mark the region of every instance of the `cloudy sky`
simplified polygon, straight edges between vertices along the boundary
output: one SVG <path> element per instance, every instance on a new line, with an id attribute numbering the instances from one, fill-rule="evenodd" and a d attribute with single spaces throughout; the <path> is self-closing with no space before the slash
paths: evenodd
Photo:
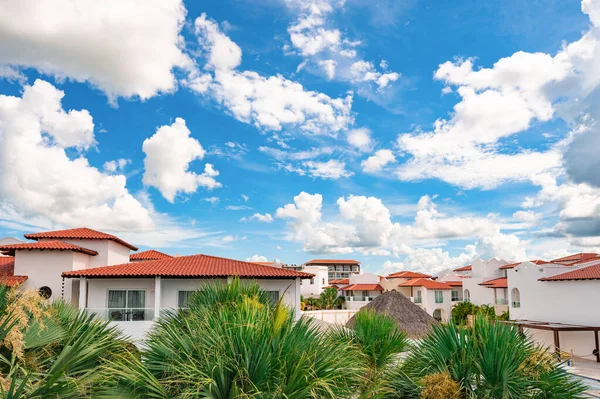
<path id="1" fill-rule="evenodd" d="M 370 271 L 413 270 L 430 271 L 467 264 L 476 258 L 498 256 L 510 260 L 555 257 L 574 252 L 600 250 L 600 140 L 597 121 L 600 117 L 600 0 L 508 0 L 504 2 L 387 0 L 221 0 L 189 1 L 169 0 L 45 1 L 0 2 L 0 236 L 21 237 L 23 233 L 81 225 L 114 233 L 140 246 L 181 254 L 204 253 L 235 258 L 301 263 L 315 257 L 356 258 Z"/>

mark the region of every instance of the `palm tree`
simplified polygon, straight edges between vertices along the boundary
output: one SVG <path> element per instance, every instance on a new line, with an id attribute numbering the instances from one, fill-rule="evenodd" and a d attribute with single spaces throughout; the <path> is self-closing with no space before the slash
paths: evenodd
<path id="1" fill-rule="evenodd" d="M 5 398 L 91 398 L 94 394 L 94 390 L 109 378 L 99 370 L 114 356 L 121 356 L 127 353 L 126 349 L 129 343 L 119 337 L 119 331 L 109 327 L 107 322 L 103 322 L 62 302 L 55 302 L 49 304 L 42 300 L 36 292 L 22 292 L 0 285 L 0 391 Z"/>
<path id="2" fill-rule="evenodd" d="M 435 326 L 432 332 L 413 348 L 402 366 L 395 371 L 394 385 L 395 393 L 388 398 L 494 398 L 502 399 L 519 398 L 580 398 L 585 387 L 559 367 L 558 363 L 549 353 L 537 346 L 514 326 L 492 321 L 480 315 L 475 318 L 473 329 L 452 324 Z"/>
<path id="3" fill-rule="evenodd" d="M 111 365 L 113 373 L 121 376 L 117 383 L 105 392 L 106 397 L 137 398 L 210 398 L 214 399 L 245 398 L 278 398 L 295 399 L 318 398 L 350 398 L 353 392 L 358 369 L 350 343 L 331 340 L 307 319 L 295 320 L 293 313 L 280 303 L 271 303 L 265 293 L 255 284 L 245 284 L 236 279 L 230 284 L 214 283 L 206 284 L 191 298 L 189 310 L 173 312 L 160 319 L 146 342 L 147 348 L 142 351 L 142 361 L 131 359 Z"/>
<path id="4" fill-rule="evenodd" d="M 405 332 L 401 331 L 395 321 L 386 315 L 378 313 L 370 309 L 363 309 L 355 315 L 351 328 L 337 328 L 332 333 L 332 338 L 344 342 L 349 342 L 354 345 L 356 352 L 356 361 L 361 363 L 365 372 L 361 379 L 360 390 L 361 398 L 375 398 L 382 397 L 386 393 L 390 392 L 389 371 L 399 364 L 399 354 L 405 351 L 408 346 L 407 336 Z"/>

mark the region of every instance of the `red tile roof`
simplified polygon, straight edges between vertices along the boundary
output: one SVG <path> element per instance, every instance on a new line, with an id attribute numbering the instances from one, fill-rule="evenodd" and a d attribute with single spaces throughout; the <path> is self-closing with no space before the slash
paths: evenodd
<path id="1" fill-rule="evenodd" d="M 519 262 L 511 264 L 509 264 L 499 267 L 499 269 L 504 270 L 508 269 L 512 269 L 516 267 L 525 262 L 524 260 L 523 262 Z M 547 264 L 550 263 L 550 262 L 542 260 L 531 260 L 527 262 L 533 263 L 537 265 Z"/>
<path id="2" fill-rule="evenodd" d="M 472 269 L 472 265 L 468 265 L 466 266 L 460 267 L 453 270 L 453 271 L 457 272 L 466 271 L 471 271 Z"/>
<path id="3" fill-rule="evenodd" d="M 506 277 L 501 277 L 503 278 L 498 278 L 485 281 L 478 285 L 485 286 L 488 288 L 508 288 L 508 282 Z"/>
<path id="4" fill-rule="evenodd" d="M 331 280 L 330 279 L 329 284 L 341 284 L 339 285 L 345 284 L 349 284 L 349 279 L 347 278 L 345 279 L 337 279 Z"/>
<path id="5" fill-rule="evenodd" d="M 405 278 L 409 279 L 420 278 L 431 278 L 432 276 L 423 273 L 410 271 L 402 271 L 394 273 L 393 273 L 385 277 L 388 278 Z"/>
<path id="6" fill-rule="evenodd" d="M 354 264 L 359 265 L 360 263 L 359 261 L 353 260 L 346 260 L 326 259 L 314 259 L 304 263 L 307 264 Z"/>
<path id="7" fill-rule="evenodd" d="M 353 284 L 341 288 L 340 290 L 343 291 L 384 291 L 384 289 L 381 285 L 377 284 Z"/>
<path id="8" fill-rule="evenodd" d="M 128 243 L 113 235 L 90 229 L 85 227 L 83 228 L 78 228 L 45 232 L 29 234 L 24 235 L 25 238 L 36 240 L 43 239 L 72 239 L 95 240 L 112 240 L 133 250 L 137 251 L 138 248 Z"/>
<path id="9" fill-rule="evenodd" d="M 14 273 L 14 257 L 10 256 L 0 256 L 0 285 L 5 285 L 10 287 L 14 286 L 19 285 L 28 279 L 28 276 L 19 275 L 15 276 Z"/>
<path id="10" fill-rule="evenodd" d="M 50 241 L 46 241 L 31 243 L 13 244 L 0 246 L 0 252 L 12 254 L 16 251 L 28 250 L 29 251 L 35 250 L 62 251 L 69 251 L 78 252 L 94 256 L 99 254 L 96 251 L 60 241 L 54 240 Z"/>
<path id="11" fill-rule="evenodd" d="M 568 265 L 579 263 L 593 259 L 599 257 L 599 255 L 595 253 L 579 253 L 561 258 L 554 259 L 550 262 Z"/>
<path id="12" fill-rule="evenodd" d="M 137 253 L 131 254 L 130 256 L 130 260 L 134 260 L 138 261 L 145 260 L 156 260 L 172 258 L 172 256 L 159 251 L 153 250 L 146 250 L 148 251 L 144 251 Z"/>
<path id="13" fill-rule="evenodd" d="M 236 260 L 205 255 L 191 255 L 152 261 L 137 262 L 72 271 L 63 273 L 62 277 L 118 278 L 139 278 L 160 276 L 174 278 L 225 278 L 231 276 L 238 276 L 244 278 L 299 278 L 313 278 L 313 274 L 301 272 Z"/>
<path id="14" fill-rule="evenodd" d="M 552 276 L 539 279 L 539 281 L 557 281 L 580 280 L 600 280 L 600 263 L 596 263 L 596 264 L 571 271 Z"/>
<path id="15" fill-rule="evenodd" d="M 423 287 L 427 289 L 438 290 L 448 290 L 453 288 L 448 284 L 423 278 L 419 278 L 417 279 L 412 279 L 398 285 L 400 287 Z"/>
<path id="16" fill-rule="evenodd" d="M 446 281 L 445 283 L 453 287 L 461 287 L 463 286 L 463 282 L 461 281 Z"/>

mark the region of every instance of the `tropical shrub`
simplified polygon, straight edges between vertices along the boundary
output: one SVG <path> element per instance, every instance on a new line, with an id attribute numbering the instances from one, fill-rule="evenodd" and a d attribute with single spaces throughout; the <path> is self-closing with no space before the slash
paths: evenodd
<path id="1" fill-rule="evenodd" d="M 5 398 L 87 398 L 96 397 L 95 393 L 111 376 L 102 372 L 102 368 L 114 358 L 126 355 L 129 343 L 119 337 L 120 333 L 114 328 L 109 327 L 107 322 L 103 322 L 62 302 L 45 303 L 36 292 L 23 292 L 0 285 L 0 391 Z"/>
<path id="2" fill-rule="evenodd" d="M 192 296 L 188 313 L 174 313 L 161 318 L 146 342 L 147 348 L 142 351 L 142 361 L 126 361 L 112 365 L 112 372 L 120 377 L 117 383 L 105 392 L 105 396 L 124 398 L 265 398 L 305 399 L 310 398 L 343 398 L 352 395 L 358 371 L 351 343 L 333 340 L 323 333 L 308 319 L 295 320 L 292 312 L 280 303 L 272 304 L 256 284 L 244 284 L 235 279 L 230 285 L 215 283 L 206 285 Z"/>
<path id="3" fill-rule="evenodd" d="M 319 304 L 322 309 L 332 309 L 335 307 L 336 301 L 338 297 L 338 292 L 336 288 L 328 287 L 320 294 L 319 299 Z"/>
<path id="4" fill-rule="evenodd" d="M 360 379 L 359 393 L 361 398 L 378 398 L 390 392 L 389 371 L 399 365 L 399 354 L 407 349 L 408 343 L 406 334 L 398 328 L 396 322 L 387 316 L 368 309 L 363 309 L 354 316 L 352 328 L 337 327 L 331 333 L 332 338 L 340 342 L 351 342 L 356 350 L 355 362 L 359 363 L 364 371 Z"/>
<path id="5" fill-rule="evenodd" d="M 518 331 L 518 327 L 492 321 L 481 315 L 477 315 L 472 329 L 451 324 L 434 326 L 433 331 L 418 344 L 395 373 L 394 385 L 395 393 L 388 398 L 416 398 L 428 391 L 429 387 L 426 383 L 432 379 L 434 375 L 446 374 L 460 387 L 461 397 L 468 398 L 580 398 L 585 388 L 581 383 L 559 367 L 555 359 Z"/>

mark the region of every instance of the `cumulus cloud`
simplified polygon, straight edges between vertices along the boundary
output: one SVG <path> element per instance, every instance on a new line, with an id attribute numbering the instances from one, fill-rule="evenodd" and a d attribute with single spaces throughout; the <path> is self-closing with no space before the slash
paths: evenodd
<path id="1" fill-rule="evenodd" d="M 368 173 L 372 173 L 379 172 L 382 168 L 391 163 L 397 162 L 394 155 L 391 150 L 386 149 L 382 149 L 377 151 L 374 155 L 361 162 L 362 167 L 364 172 Z"/>
<path id="2" fill-rule="evenodd" d="M 302 243 L 304 251 L 316 253 L 350 253 L 356 251 L 389 251 L 395 255 L 411 253 L 410 243 L 444 239 L 453 239 L 493 235 L 499 233 L 499 227 L 487 218 L 449 216 L 438 211 L 432 199 L 426 195 L 420 199 L 413 224 L 403 224 L 392 220 L 390 211 L 379 198 L 360 196 L 341 197 L 337 201 L 340 217 L 327 221 L 322 218 L 323 199 L 321 195 L 303 192 L 294 197 L 294 202 L 277 209 L 274 217 L 288 221 L 288 230 L 287 239 Z"/>
<path id="3" fill-rule="evenodd" d="M 104 163 L 103 167 L 106 172 L 114 173 L 118 171 L 123 171 L 128 164 L 132 161 L 129 159 L 120 158 L 120 159 L 108 161 Z"/>
<path id="4" fill-rule="evenodd" d="M 89 164 L 83 152 L 96 144 L 92 117 L 87 110 L 64 110 L 61 103 L 64 93 L 46 81 L 36 80 L 32 86 L 26 86 L 21 97 L 0 95 L 0 148 L 8 149 L 0 159 L 0 219 L 18 221 L 28 220 L 33 224 L 49 227 L 53 225 L 69 226 L 80 225 L 84 219 L 88 225 L 113 230 L 140 230 L 152 228 L 154 223 L 149 211 L 127 191 L 125 176 L 105 174 Z M 74 157 L 68 156 L 67 151 L 76 152 Z"/>
<path id="5" fill-rule="evenodd" d="M 287 79 L 280 75 L 264 76 L 252 71 L 240 71 L 238 68 L 241 63 L 242 52 L 239 46 L 223 33 L 217 24 L 202 14 L 195 22 L 195 30 L 199 43 L 205 54 L 207 61 L 204 72 L 195 71 L 186 83 L 193 91 L 208 95 L 220 104 L 239 121 L 253 125 L 262 130 L 273 131 L 294 128 L 299 131 L 311 134 L 336 135 L 354 122 L 351 113 L 352 95 L 342 98 L 332 98 L 322 93 L 307 90 L 300 84 Z"/>
<path id="6" fill-rule="evenodd" d="M 94 0 L 41 2 L 30 0 L 24 0 L 13 4 L 3 3 L 0 7 L 0 70 L 13 71 L 13 77 L 19 79 L 18 69 L 30 67 L 59 79 L 69 79 L 80 82 L 86 81 L 99 88 L 113 101 L 118 97 L 136 97 L 147 99 L 161 93 L 173 91 L 177 86 L 174 68 L 190 69 L 193 61 L 183 52 L 183 39 L 179 34 L 185 21 L 186 10 L 181 0 L 154 0 L 136 1 L 134 5 L 117 0 L 98 2 Z"/>
<path id="7" fill-rule="evenodd" d="M 347 134 L 347 140 L 350 145 L 358 150 L 366 152 L 371 151 L 373 144 L 371 137 L 371 133 L 369 129 L 365 128 L 359 128 L 350 130 Z"/>
<path id="8" fill-rule="evenodd" d="M 267 213 L 265 214 L 255 213 L 248 219 L 253 220 L 260 222 L 268 223 L 272 223 L 274 220 L 271 214 Z"/>
<path id="9" fill-rule="evenodd" d="M 359 56 L 356 47 L 362 45 L 360 41 L 350 40 L 337 28 L 333 26 L 331 15 L 344 6 L 345 0 L 324 0 L 320 1 L 286 0 L 287 7 L 298 16 L 295 22 L 288 27 L 290 43 L 285 45 L 284 49 L 288 55 L 296 53 L 304 59 L 298 69 L 305 69 L 311 72 L 324 75 L 330 80 L 334 79 L 354 84 L 359 89 L 358 94 L 370 96 L 372 90 L 381 91 L 400 78 L 400 73 L 389 71 L 387 61 L 381 60 L 378 69 L 372 62 L 364 60 Z"/>
<path id="10" fill-rule="evenodd" d="M 202 175 L 189 170 L 190 162 L 201 159 L 205 156 L 205 151 L 198 140 L 191 137 L 191 132 L 187 127 L 184 119 L 178 117 L 172 125 L 161 126 L 152 137 L 148 138 L 143 142 L 142 149 L 145 154 L 143 184 L 155 187 L 160 191 L 164 198 L 173 203 L 178 192 L 193 193 L 200 187 L 204 187 L 210 190 L 222 186 L 214 178 L 220 174 L 214 168 L 212 164 L 206 163 Z"/>
<path id="11" fill-rule="evenodd" d="M 528 211 L 521 210 L 517 211 L 512 215 L 514 219 L 520 222 L 529 223 L 534 223 L 540 220 L 542 216 L 540 213 L 537 213 L 533 211 L 527 210 Z"/>
<path id="12" fill-rule="evenodd" d="M 506 139 L 531 129 L 533 123 L 546 122 L 559 117 L 569 123 L 585 125 L 574 129 L 583 133 L 575 135 L 565 155 L 566 169 L 576 182 L 595 184 L 595 175 L 591 172 L 598 161 L 588 152 L 597 144 L 596 123 L 598 111 L 598 88 L 600 81 L 598 70 L 600 28 L 597 18 L 597 2 L 584 0 L 581 9 L 589 15 L 593 25 L 579 40 L 565 45 L 554 55 L 519 51 L 508 57 L 500 59 L 490 68 L 476 68 L 472 59 L 461 59 L 441 64 L 435 74 L 436 79 L 456 88 L 456 92 L 461 98 L 450 119 L 437 119 L 433 130 L 424 132 L 418 131 L 400 135 L 398 139 L 399 146 L 410 158 L 396 172 L 401 180 L 418 180 L 428 178 L 437 178 L 461 187 L 490 189 L 509 181 L 528 181 L 548 172 L 559 173 L 562 162 L 560 147 L 541 150 L 533 148 L 507 151 Z"/>
<path id="13" fill-rule="evenodd" d="M 325 162 L 309 161 L 304 162 L 303 165 L 308 168 L 308 174 L 313 177 L 317 178 L 328 179 L 336 179 L 349 177 L 353 175 L 353 173 L 346 170 L 345 162 L 340 161 L 336 160 L 330 160 Z"/>
<path id="14" fill-rule="evenodd" d="M 246 261 L 249 262 L 267 262 L 268 260 L 265 256 L 261 256 L 261 255 L 256 254 L 254 255 L 246 258 Z"/>

